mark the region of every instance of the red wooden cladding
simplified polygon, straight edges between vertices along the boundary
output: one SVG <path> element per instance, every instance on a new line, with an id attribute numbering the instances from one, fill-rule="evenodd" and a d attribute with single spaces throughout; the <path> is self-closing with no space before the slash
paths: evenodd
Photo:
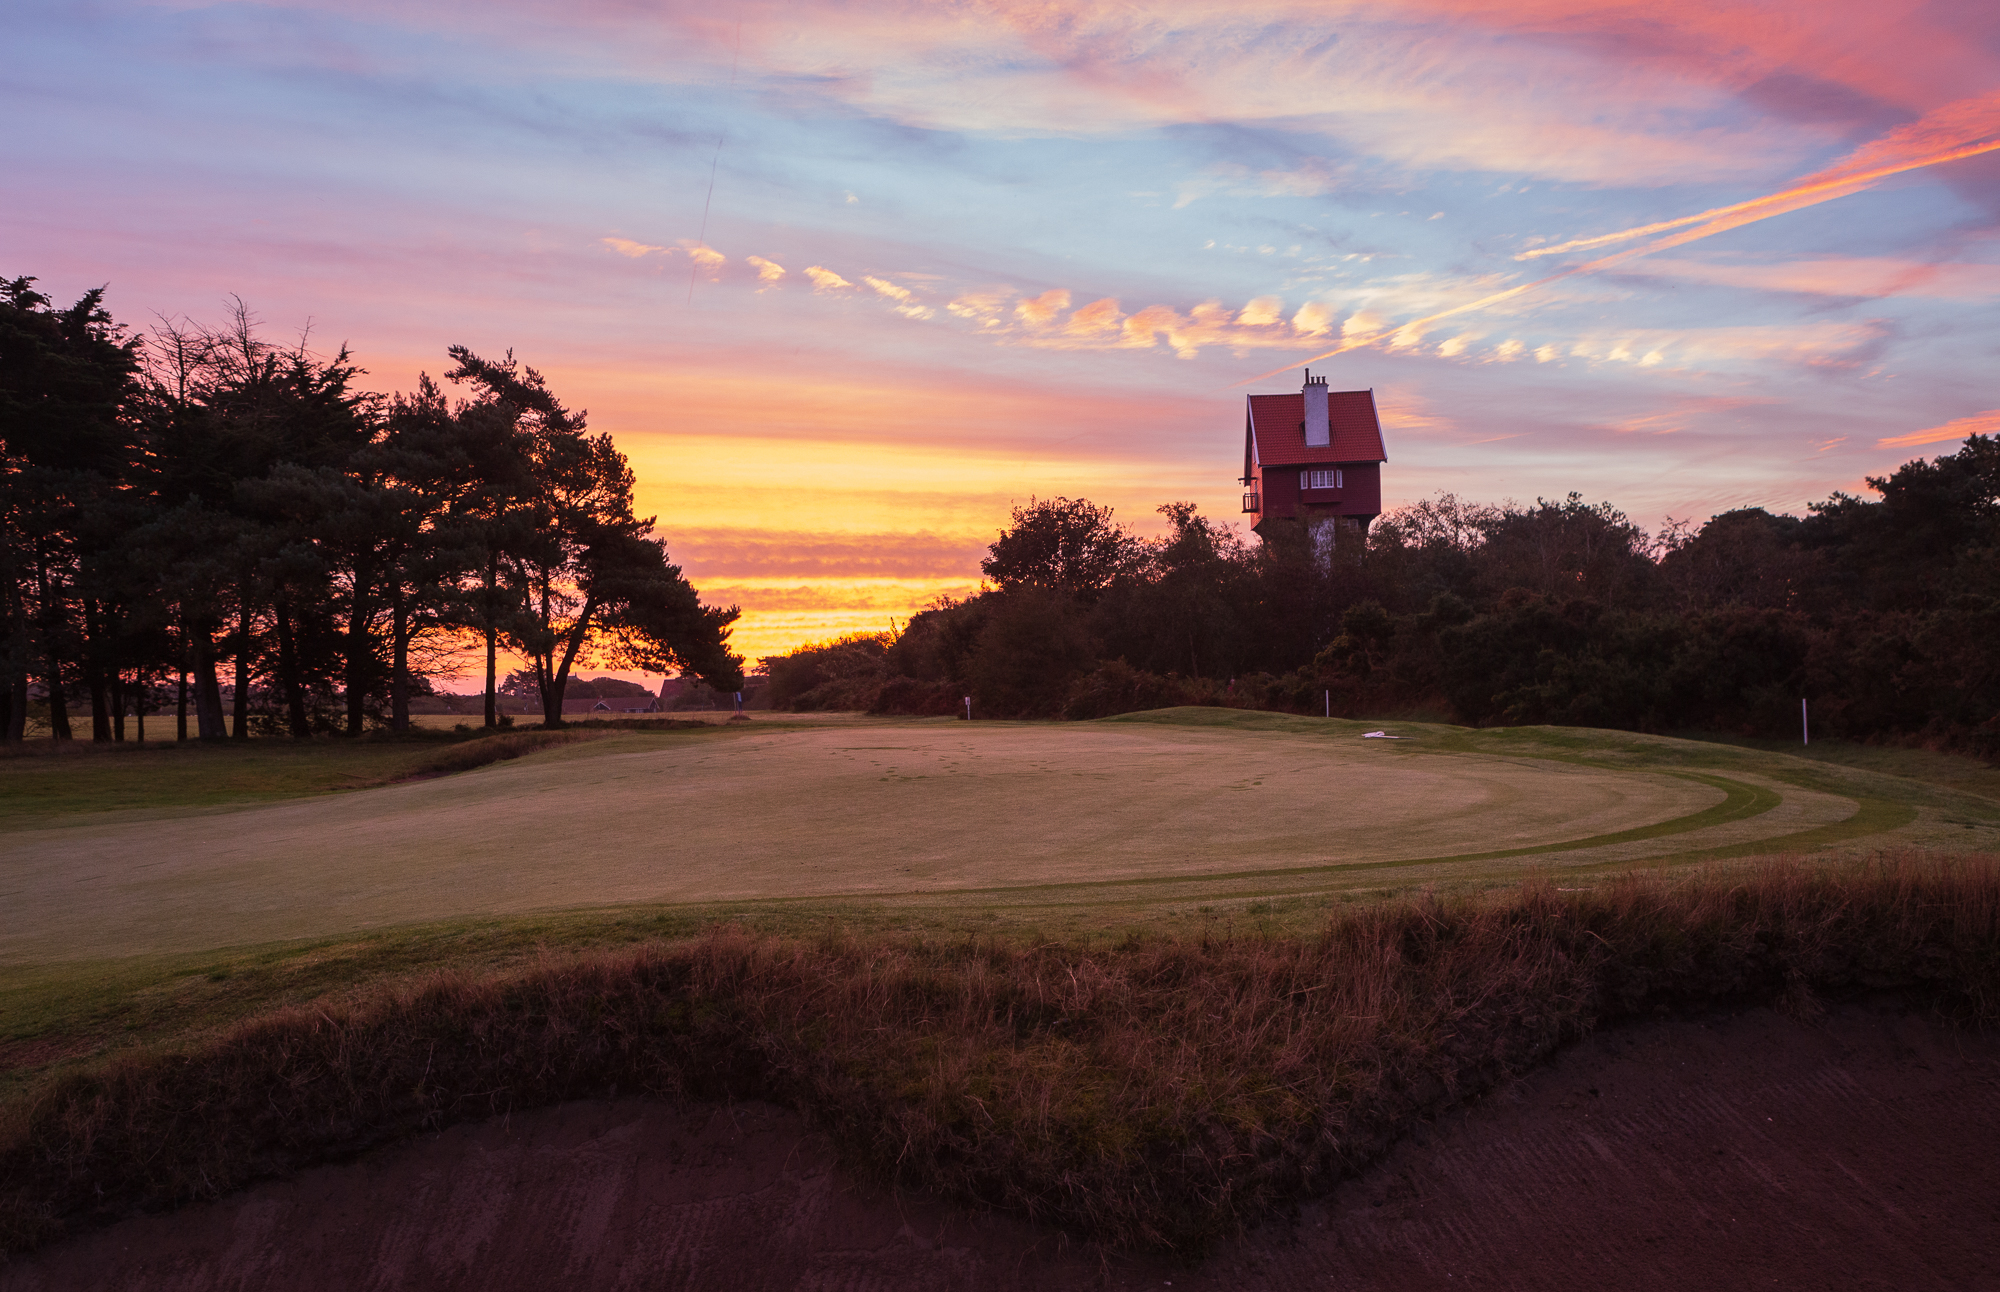
<path id="1" fill-rule="evenodd" d="M 1325 447 L 1306 444 L 1305 401 L 1314 390 L 1311 386 L 1297 394 L 1252 395 L 1247 398 L 1244 477 L 1245 511 L 1253 517 L 1252 528 L 1262 536 L 1271 523 L 1311 523 L 1340 517 L 1365 528 L 1381 510 L 1381 465 L 1387 459 L 1372 391 L 1326 392 L 1330 441 Z M 1333 487 L 1316 487 L 1307 472 L 1338 473 Z"/>

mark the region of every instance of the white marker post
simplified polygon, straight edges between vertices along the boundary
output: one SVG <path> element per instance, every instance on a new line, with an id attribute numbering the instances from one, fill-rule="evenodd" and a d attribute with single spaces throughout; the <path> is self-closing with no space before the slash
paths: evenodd
<path id="1" fill-rule="evenodd" d="M 1807 700 L 1802 696 L 1801 703 L 1802 745 L 1809 745 L 1809 722 Z"/>
<path id="2" fill-rule="evenodd" d="M 1325 708 L 1325 717 L 1330 719 L 1330 689 L 1323 692 Z"/>
<path id="3" fill-rule="evenodd" d="M 963 699 L 965 710 L 965 714 L 966 720 L 970 721 L 972 717 L 972 698 L 966 695 Z"/>

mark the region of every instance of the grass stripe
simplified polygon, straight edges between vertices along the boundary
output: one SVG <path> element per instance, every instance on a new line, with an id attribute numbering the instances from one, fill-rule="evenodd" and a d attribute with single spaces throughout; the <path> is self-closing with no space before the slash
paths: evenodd
<path id="1" fill-rule="evenodd" d="M 1235 880 L 1286 878 L 1381 869 L 1423 867 L 1567 852 L 1680 834 L 1759 816 L 1777 807 L 1783 799 L 1776 791 L 1706 773 L 1667 772 L 1658 773 L 1701 782 L 1723 791 L 1724 801 L 1689 815 L 1617 832 L 1550 844 L 1449 856 L 1366 862 L 1332 862 L 1318 865 L 1099 880 L 1083 880 L 1049 884 L 925 890 L 923 896 L 1005 895 L 1201 883 Z M 802 897 L 778 900 L 793 901 L 824 900 Z"/>

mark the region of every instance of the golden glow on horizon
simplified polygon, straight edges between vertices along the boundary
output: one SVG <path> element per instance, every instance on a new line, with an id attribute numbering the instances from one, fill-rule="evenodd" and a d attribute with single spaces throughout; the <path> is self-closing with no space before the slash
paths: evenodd
<path id="1" fill-rule="evenodd" d="M 1113 506 L 1120 520 L 1147 534 L 1163 526 L 1153 509 L 1168 501 L 1193 498 L 1212 516 L 1232 521 L 1229 458 L 1240 446 L 1218 431 L 1218 469 L 1198 475 L 1140 459 L 1074 458 L 1039 452 L 998 453 L 972 446 L 687 435 L 631 428 L 617 431 L 617 442 L 633 464 L 640 514 L 657 515 L 660 532 L 707 604 L 743 606 L 731 643 L 750 661 L 805 643 L 857 631 L 880 631 L 904 621 L 942 595 L 965 597 L 979 588 L 978 557 L 1008 522 L 1010 509 L 1035 495 L 1084 497 Z M 790 563 L 812 564 L 823 549 L 827 566 L 916 565 L 888 577 L 827 572 L 788 574 Z M 716 548 L 755 549 L 727 566 L 710 555 Z M 856 554 L 847 538 L 879 538 L 880 551 Z M 921 549 L 902 558 L 897 550 L 904 540 Z M 762 565 L 767 572 L 750 574 L 745 565 Z"/>
<path id="2" fill-rule="evenodd" d="M 805 644 L 860 632 L 872 633 L 900 629 L 915 614 L 947 596 L 959 600 L 977 593 L 981 585 L 975 568 L 974 578 L 902 579 L 833 578 L 795 581 L 717 582 L 701 585 L 704 601 L 713 604 L 739 604 L 746 608 L 732 635 L 731 645 L 753 665 L 762 657 L 784 653 Z"/>
<path id="3" fill-rule="evenodd" d="M 1071 457 L 1029 449 L 1004 454 L 944 444 L 912 445 L 677 434 L 629 427 L 616 432 L 617 443 L 633 465 L 640 514 L 656 514 L 664 533 L 722 528 L 865 533 L 916 532 L 990 540 L 1007 522 L 1009 508 L 1036 495 L 1086 496 L 1116 506 L 1123 516 L 1183 497 L 1225 499 L 1212 471 L 1197 476 L 1190 469 L 1141 460 Z M 1219 460 L 1240 449 L 1219 431 Z"/>

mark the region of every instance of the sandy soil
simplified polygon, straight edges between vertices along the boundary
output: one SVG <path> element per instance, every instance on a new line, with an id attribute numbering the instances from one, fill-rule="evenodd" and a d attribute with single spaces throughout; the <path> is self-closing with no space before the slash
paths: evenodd
<path id="1" fill-rule="evenodd" d="M 1626 1026 L 1586 1042 L 1512 1087 L 1422 1130 L 1362 1179 L 1222 1248 L 1196 1268 L 1080 1248 L 1020 1223 L 856 1185 L 837 1168 L 826 1145 L 789 1112 L 762 1105 L 677 1110 L 630 1101 L 575 1104 L 448 1132 L 180 1213 L 134 1219 L 0 1267 L 0 1292 L 82 1288 L 170 1289 L 915 1288 L 1114 1288 L 1601 1289 L 1605 1288 L 1968 1289 L 2000 1287 L 2000 1035 L 1953 1033 L 1891 999 L 1844 1005 L 1809 1025 L 1766 1011 Z"/>

